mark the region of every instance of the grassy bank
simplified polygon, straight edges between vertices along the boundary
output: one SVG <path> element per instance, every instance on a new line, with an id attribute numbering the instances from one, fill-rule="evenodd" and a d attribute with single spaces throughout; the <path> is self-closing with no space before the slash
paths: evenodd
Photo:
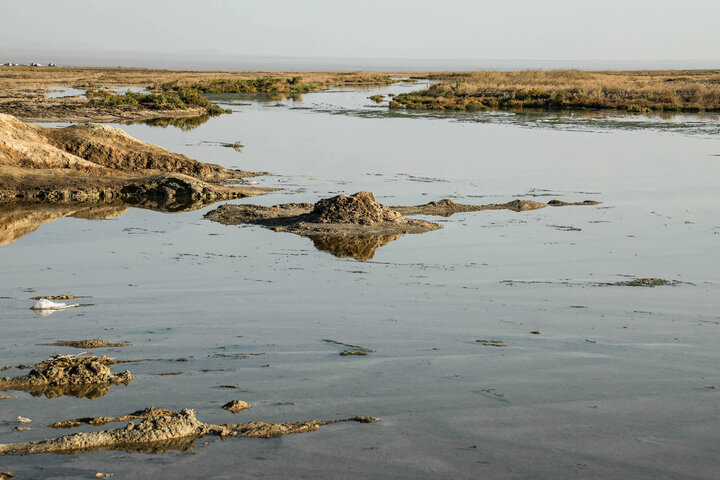
<path id="1" fill-rule="evenodd" d="M 648 71 L 626 72 L 588 72 L 576 70 L 547 71 L 481 72 L 431 74 L 422 77 L 440 81 L 423 90 L 396 96 L 390 104 L 391 108 L 473 111 L 492 110 L 540 109 L 547 110 L 580 109 L 608 109 L 635 112 L 665 111 L 670 112 L 720 112 L 720 71 Z"/>

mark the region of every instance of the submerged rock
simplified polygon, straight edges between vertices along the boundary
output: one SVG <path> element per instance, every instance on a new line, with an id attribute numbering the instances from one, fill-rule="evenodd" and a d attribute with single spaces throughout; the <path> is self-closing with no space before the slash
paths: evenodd
<path id="1" fill-rule="evenodd" d="M 252 407 L 252 404 L 239 400 L 232 400 L 221 407 L 224 409 L 233 413 L 239 413 Z"/>

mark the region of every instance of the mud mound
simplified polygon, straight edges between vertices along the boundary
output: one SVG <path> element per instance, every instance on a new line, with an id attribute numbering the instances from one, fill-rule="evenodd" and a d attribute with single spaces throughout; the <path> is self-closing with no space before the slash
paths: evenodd
<path id="1" fill-rule="evenodd" d="M 111 174 L 111 170 L 62 150 L 51 144 L 49 139 L 44 133 L 47 129 L 25 123 L 10 115 L 0 114 L 0 164 L 2 164 L 34 169 L 53 168 L 73 169 L 79 171 L 101 175 Z"/>
<path id="2" fill-rule="evenodd" d="M 32 367 L 31 371 L 27 375 L 15 377 L 0 377 L 0 391 L 15 390 L 25 391 L 35 396 L 44 395 L 50 398 L 66 395 L 79 397 L 96 398 L 107 393 L 111 385 L 128 384 L 134 378 L 128 370 L 118 375 L 112 373 L 109 366 L 117 362 L 109 357 L 87 356 L 64 356 L 56 355 Z"/>
<path id="3" fill-rule="evenodd" d="M 382 223 L 403 223 L 405 220 L 402 215 L 386 206 L 376 202 L 373 193 L 362 191 L 353 195 L 343 194 L 318 201 L 315 205 L 311 213 L 314 217 L 315 222 L 322 223 L 336 223 L 366 225 L 376 225 Z"/>
<path id="4" fill-rule="evenodd" d="M 77 454 L 103 450 L 117 450 L 152 453 L 176 450 L 188 451 L 192 449 L 196 440 L 208 435 L 217 435 L 223 437 L 243 437 L 268 438 L 297 433 L 303 433 L 317 430 L 320 426 L 341 422 L 373 423 L 379 419 L 371 417 L 354 417 L 336 420 L 313 420 L 302 422 L 288 422 L 276 423 L 254 422 L 239 424 L 216 425 L 203 423 L 197 420 L 193 410 L 185 409 L 178 413 L 169 410 L 150 408 L 128 416 L 118 417 L 97 417 L 111 421 L 125 421 L 129 418 L 143 418 L 139 424 L 130 423 L 122 428 L 86 433 L 78 433 L 57 438 L 25 443 L 7 444 L 0 444 L 0 455 L 23 455 L 41 453 Z M 85 422 L 74 422 L 78 425 Z"/>

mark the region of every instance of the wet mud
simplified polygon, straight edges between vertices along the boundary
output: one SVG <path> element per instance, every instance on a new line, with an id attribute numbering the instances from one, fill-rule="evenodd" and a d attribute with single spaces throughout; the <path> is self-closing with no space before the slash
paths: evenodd
<path id="1" fill-rule="evenodd" d="M 27 375 L 0 378 L 0 391 L 14 390 L 27 392 L 34 396 L 45 396 L 49 398 L 56 398 L 66 395 L 81 398 L 98 398 L 108 393 L 112 385 L 129 384 L 134 378 L 128 370 L 118 374 L 113 373 L 109 367 L 117 362 L 109 357 L 56 355 L 31 367 L 20 366 L 14 367 L 4 367 L 4 371 L 10 368 L 32 368 Z"/>
<path id="2" fill-rule="evenodd" d="M 127 416 L 117 417 L 97 417 L 108 422 L 142 419 L 140 423 L 136 424 L 131 422 L 127 426 L 115 429 L 85 433 L 78 433 L 56 438 L 24 443 L 0 444 L 0 455 L 25 455 L 43 453 L 78 454 L 106 450 L 119 450 L 129 452 L 160 453 L 173 450 L 192 451 L 197 440 L 209 435 L 219 436 L 224 439 L 230 437 L 271 438 L 285 435 L 315 431 L 321 426 L 342 422 L 372 423 L 380 420 L 372 417 L 356 417 L 334 420 L 312 420 L 300 422 L 281 422 L 277 423 L 255 422 L 222 425 L 206 424 L 197 420 L 193 410 L 187 409 L 177 412 L 156 408 L 150 408 Z M 86 423 L 79 420 L 57 423 L 64 428 Z"/>

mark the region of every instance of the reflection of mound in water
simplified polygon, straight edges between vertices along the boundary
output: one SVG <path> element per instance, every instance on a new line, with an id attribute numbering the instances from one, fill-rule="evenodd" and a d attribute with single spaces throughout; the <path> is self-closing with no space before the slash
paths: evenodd
<path id="1" fill-rule="evenodd" d="M 28 375 L 16 377 L 0 377 L 0 391 L 13 390 L 25 391 L 34 396 L 44 395 L 49 398 L 55 398 L 65 395 L 89 398 L 98 398 L 108 393 L 111 385 L 128 384 L 134 377 L 127 370 L 119 375 L 111 372 L 109 366 L 117 362 L 106 355 L 102 357 L 92 356 L 85 357 L 75 356 L 61 356 L 57 355 L 34 366 Z"/>
<path id="2" fill-rule="evenodd" d="M 91 384 L 87 385 L 70 385 L 54 386 L 48 385 L 24 386 L 18 386 L 8 390 L 24 391 L 34 397 L 39 397 L 44 396 L 49 399 L 58 398 L 64 396 L 68 396 L 78 398 L 96 399 L 105 395 L 110 392 L 111 384 Z"/>
<path id="3" fill-rule="evenodd" d="M 0 444 L 0 455 L 22 455 L 42 453 L 76 454 L 107 450 L 121 450 L 129 452 L 158 453 L 174 450 L 191 451 L 198 439 L 208 435 L 216 435 L 223 438 L 232 437 L 270 438 L 291 434 L 315 431 L 321 426 L 341 422 L 373 423 L 379 419 L 370 417 L 354 417 L 336 420 L 312 420 L 301 422 L 286 422 L 276 423 L 254 422 L 239 424 L 216 425 L 203 423 L 197 420 L 193 410 L 187 409 L 177 412 L 155 408 L 150 408 L 130 415 L 143 420 L 139 424 L 131 423 L 122 428 L 69 435 L 57 438 L 24 443 L 8 444 Z M 128 416 L 106 419 L 110 421 L 126 421 Z"/>
<path id="4" fill-rule="evenodd" d="M 360 260 L 369 260 L 373 258 L 376 250 L 392 241 L 399 239 L 402 235 L 376 235 L 360 236 L 356 235 L 340 236 L 317 235 L 308 237 L 313 241 L 315 247 L 319 250 L 326 251 L 338 257 L 345 258 L 351 257 Z"/>

